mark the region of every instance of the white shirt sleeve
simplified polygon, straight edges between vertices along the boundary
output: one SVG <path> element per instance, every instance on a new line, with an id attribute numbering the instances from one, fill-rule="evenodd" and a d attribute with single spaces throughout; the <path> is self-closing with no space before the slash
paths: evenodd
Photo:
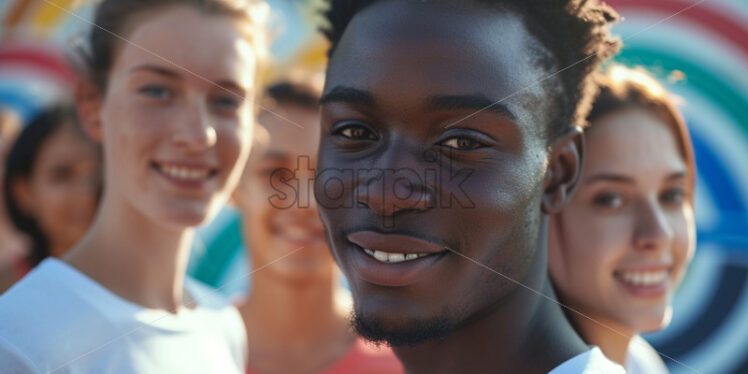
<path id="1" fill-rule="evenodd" d="M 0 365 L 3 369 L 3 373 L 14 374 L 44 374 L 36 366 L 36 365 L 14 346 L 1 337 L 0 338 Z"/>

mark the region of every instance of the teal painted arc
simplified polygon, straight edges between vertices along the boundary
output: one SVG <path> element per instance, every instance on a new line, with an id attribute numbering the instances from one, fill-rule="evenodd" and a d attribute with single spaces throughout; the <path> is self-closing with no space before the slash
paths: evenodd
<path id="1" fill-rule="evenodd" d="M 235 258 L 243 246 L 243 237 L 241 231 L 241 222 L 239 218 L 233 218 L 215 237 L 212 241 L 206 244 L 206 252 L 193 272 L 191 276 L 204 283 L 215 288 L 223 286 L 218 284 L 229 265 Z"/>
<path id="2" fill-rule="evenodd" d="M 687 83 L 693 86 L 721 107 L 734 123 L 739 124 L 741 132 L 748 134 L 748 98 L 743 97 L 733 86 L 695 64 L 684 59 L 647 48 L 632 46 L 624 48 L 614 60 L 629 65 L 641 65 L 649 68 L 656 73 L 656 69 L 650 68 L 661 68 L 667 71 L 679 70 L 685 74 Z"/>

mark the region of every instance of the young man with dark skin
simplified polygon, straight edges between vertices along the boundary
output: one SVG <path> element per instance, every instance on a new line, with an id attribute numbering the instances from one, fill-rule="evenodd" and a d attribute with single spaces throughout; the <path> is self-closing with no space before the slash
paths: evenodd
<path id="1" fill-rule="evenodd" d="M 618 47 L 606 28 L 616 17 L 614 11 L 593 1 L 389 0 L 332 0 L 326 15 L 330 23 L 326 33 L 332 44 L 322 103 L 322 127 L 315 193 L 334 257 L 348 279 L 354 299 L 354 326 L 363 337 L 391 345 L 409 373 L 618 373 L 623 369 L 605 358 L 597 347 L 590 349 L 571 328 L 553 294 L 547 271 L 547 215 L 562 208 L 578 181 L 583 155 L 583 140 L 580 128 L 592 94 L 587 75 Z"/>

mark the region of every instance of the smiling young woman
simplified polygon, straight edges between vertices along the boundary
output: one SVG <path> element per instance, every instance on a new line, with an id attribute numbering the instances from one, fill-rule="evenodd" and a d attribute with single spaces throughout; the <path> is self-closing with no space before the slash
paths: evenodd
<path id="1" fill-rule="evenodd" d="M 195 227 L 210 220 L 223 205 L 237 183 L 250 150 L 254 114 L 252 99 L 257 86 L 256 71 L 264 48 L 262 22 L 266 4 L 234 0 L 106 0 L 98 7 L 90 38 L 89 79 L 80 83 L 77 98 L 82 120 L 89 134 L 103 145 L 105 183 L 99 212 L 88 234 L 63 260 L 47 259 L 0 299 L 0 361 L 9 372 L 48 372 L 60 369 L 67 373 L 119 372 L 156 373 L 243 373 L 246 349 L 243 325 L 237 310 L 213 299 L 197 285 L 185 280 L 184 275 Z"/>
<path id="2" fill-rule="evenodd" d="M 598 345 L 611 358 L 625 365 L 629 373 L 658 373 L 667 372 L 661 360 L 648 344 L 636 334 L 659 330 L 668 324 L 672 311 L 672 297 L 694 252 L 695 238 L 693 195 L 695 172 L 692 147 L 686 124 L 661 85 L 644 71 L 615 66 L 598 77 L 601 90 L 589 117 L 590 126 L 586 131 L 588 161 L 582 171 L 582 181 L 577 192 L 565 209 L 551 219 L 549 241 L 549 265 L 554 284 L 562 301 L 583 314 L 566 313 L 586 343 Z"/>

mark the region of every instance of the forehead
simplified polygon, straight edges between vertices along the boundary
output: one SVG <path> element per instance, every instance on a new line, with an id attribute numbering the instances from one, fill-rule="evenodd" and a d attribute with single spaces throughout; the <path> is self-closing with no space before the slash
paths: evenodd
<path id="1" fill-rule="evenodd" d="M 331 59 L 326 86 L 326 91 L 337 85 L 349 86 L 373 92 L 375 96 L 383 93 L 394 102 L 411 102 L 422 100 L 425 94 L 469 94 L 482 93 L 497 101 L 501 99 L 517 116 L 520 122 L 537 122 L 539 114 L 545 113 L 546 95 L 541 84 L 536 84 L 546 73 L 538 66 L 536 51 L 543 48 L 527 31 L 519 16 L 511 12 L 469 6 L 403 1 L 382 1 L 369 6 L 354 17 L 342 37 Z"/>
<path id="2" fill-rule="evenodd" d="M 178 6 L 161 9 L 151 14 L 138 17 L 130 21 L 129 32 L 124 35 L 127 41 L 121 41 L 114 66 L 128 68 L 138 64 L 150 63 L 169 67 L 187 76 L 195 75 L 207 78 L 214 78 L 218 76 L 235 79 L 239 83 L 251 88 L 255 70 L 256 58 L 254 48 L 242 33 L 240 22 L 227 16 L 201 14 L 196 10 L 186 6 Z"/>
<path id="3" fill-rule="evenodd" d="M 595 121 L 594 125 L 586 131 L 587 149 L 588 155 L 585 167 L 589 174 L 597 172 L 615 172 L 632 175 L 645 175 L 649 173 L 671 173 L 677 171 L 685 171 L 686 167 L 681 150 L 673 133 L 669 126 L 655 114 L 643 109 L 635 108 L 616 111 L 604 116 Z"/>

